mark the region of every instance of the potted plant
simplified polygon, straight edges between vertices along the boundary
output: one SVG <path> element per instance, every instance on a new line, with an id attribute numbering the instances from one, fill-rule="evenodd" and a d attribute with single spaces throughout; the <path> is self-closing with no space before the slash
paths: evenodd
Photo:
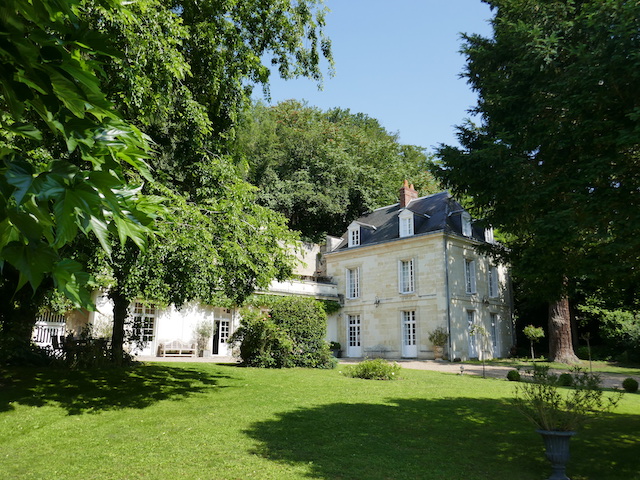
<path id="1" fill-rule="evenodd" d="M 532 362 L 535 358 L 534 349 L 534 343 L 538 342 L 542 337 L 543 339 L 545 335 L 543 327 L 534 327 L 533 325 L 529 325 L 523 328 L 523 332 L 530 342 L 531 356 Z"/>
<path id="2" fill-rule="evenodd" d="M 341 358 L 342 353 L 341 351 L 341 347 L 340 343 L 333 341 L 329 342 L 329 347 L 332 352 L 332 355 L 337 358 Z"/>
<path id="3" fill-rule="evenodd" d="M 210 356 L 211 349 L 207 349 L 209 340 L 212 336 L 213 324 L 209 321 L 203 320 L 196 325 L 194 334 L 196 339 L 197 355 L 200 357 L 206 356 Z"/>
<path id="4" fill-rule="evenodd" d="M 575 435 L 578 428 L 593 415 L 609 411 L 616 406 L 622 395 L 620 391 L 612 395 L 605 395 L 600 385 L 600 377 L 575 367 L 571 371 L 571 387 L 561 387 L 558 375 L 549 372 L 549 366 L 534 365 L 531 378 L 517 385 L 514 400 L 516 406 L 537 428 L 537 432 L 542 436 L 546 449 L 546 456 L 552 465 L 553 472 L 548 480 L 569 480 L 565 473 L 566 464 L 569 459 L 569 439 Z"/>
<path id="5" fill-rule="evenodd" d="M 446 330 L 442 327 L 438 327 L 428 335 L 429 341 L 434 345 L 434 351 L 435 359 L 438 360 L 443 358 L 444 347 L 448 339 L 448 334 Z"/>

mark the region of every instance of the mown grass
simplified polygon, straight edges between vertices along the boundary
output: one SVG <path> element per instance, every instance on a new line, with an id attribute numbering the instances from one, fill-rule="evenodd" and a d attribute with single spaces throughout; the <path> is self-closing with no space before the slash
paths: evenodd
<path id="1" fill-rule="evenodd" d="M 82 371 L 21 369 L 3 371 L 0 380 L 0 479 L 86 480 L 96 479 L 191 479 L 224 480 L 251 479 L 412 479 L 503 479 L 536 480 L 546 478 L 550 472 L 541 441 L 534 429 L 509 403 L 514 385 L 506 381 L 402 369 L 400 381 L 377 381 L 348 378 L 336 370 L 264 370 L 212 364 L 146 364 L 130 370 Z M 595 420 L 572 440 L 572 458 L 567 471 L 573 480 L 640 478 L 636 464 L 640 442 L 640 395 L 626 395 L 614 413 Z"/>

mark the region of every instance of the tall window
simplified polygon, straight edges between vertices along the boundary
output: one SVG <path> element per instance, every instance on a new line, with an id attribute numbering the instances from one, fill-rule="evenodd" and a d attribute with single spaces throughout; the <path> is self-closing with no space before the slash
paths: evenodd
<path id="1" fill-rule="evenodd" d="M 467 212 L 463 212 L 461 216 L 462 228 L 462 232 L 464 236 L 471 237 L 472 235 L 471 217 Z"/>
<path id="2" fill-rule="evenodd" d="M 360 333 L 361 335 L 361 328 L 360 315 L 348 315 L 349 328 L 348 333 L 349 338 L 348 339 L 350 347 L 357 347 L 361 346 Z"/>
<path id="3" fill-rule="evenodd" d="M 413 259 L 409 260 L 404 260 L 399 262 L 399 289 L 400 293 L 414 293 L 414 264 Z"/>
<path id="4" fill-rule="evenodd" d="M 485 241 L 488 243 L 495 243 L 494 236 L 494 232 L 492 227 L 488 227 L 490 228 L 485 229 L 484 234 L 485 232 Z"/>
<path id="5" fill-rule="evenodd" d="M 402 237 L 412 236 L 414 233 L 414 213 L 408 210 L 403 210 L 399 216 L 399 236 Z"/>
<path id="6" fill-rule="evenodd" d="M 411 346 L 416 345 L 416 318 L 415 311 L 402 311 L 403 335 L 403 342 L 405 346 Z"/>
<path id="7" fill-rule="evenodd" d="M 145 342 L 151 342 L 154 338 L 154 329 L 157 312 L 157 307 L 154 305 L 146 305 L 140 302 L 135 302 L 133 310 L 133 335 L 138 341 Z"/>
<path id="8" fill-rule="evenodd" d="M 354 299 L 360 297 L 359 274 L 359 268 L 355 268 L 351 269 L 346 269 L 346 297 L 350 299 Z"/>
<path id="9" fill-rule="evenodd" d="M 360 226 L 355 223 L 349 226 L 348 235 L 348 246 L 350 247 L 359 246 L 361 241 L 361 235 Z"/>
<path id="10" fill-rule="evenodd" d="M 465 273 L 466 293 L 471 294 L 477 293 L 476 292 L 475 266 L 475 260 L 465 259 Z"/>
<path id="11" fill-rule="evenodd" d="M 220 343 L 226 343 L 229 337 L 230 331 L 230 322 L 227 320 L 221 320 L 219 323 L 219 328 L 220 330 L 219 335 L 219 339 Z"/>
<path id="12" fill-rule="evenodd" d="M 494 353 L 496 356 L 498 354 L 497 349 L 497 343 L 498 323 L 499 319 L 498 314 L 494 313 L 490 313 L 491 327 L 491 332 L 492 342 Z"/>
<path id="13" fill-rule="evenodd" d="M 498 272 L 497 267 L 490 265 L 488 275 L 489 293 L 489 297 L 494 298 L 498 297 Z"/>

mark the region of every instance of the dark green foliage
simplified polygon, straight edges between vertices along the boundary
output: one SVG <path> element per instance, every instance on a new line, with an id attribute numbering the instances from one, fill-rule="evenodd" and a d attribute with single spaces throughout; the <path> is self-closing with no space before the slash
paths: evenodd
<path id="1" fill-rule="evenodd" d="M 622 383 L 622 386 L 626 392 L 630 393 L 634 393 L 638 391 L 638 383 L 639 382 L 634 379 L 629 377 L 630 378 L 626 378 Z"/>
<path id="2" fill-rule="evenodd" d="M 256 309 L 244 309 L 242 313 L 242 324 L 232 336 L 230 342 L 239 346 L 242 359 L 247 365 L 278 368 L 294 366 L 328 368 L 333 367 L 334 363 L 327 343 L 324 339 L 326 331 L 326 315 L 320 303 L 312 299 L 297 297 L 269 297 L 267 300 L 270 305 L 269 314 L 263 313 Z"/>
<path id="3" fill-rule="evenodd" d="M 294 345 L 289 335 L 275 324 L 269 316 L 257 310 L 243 309 L 242 314 L 242 324 L 234 333 L 228 341 L 233 345 L 239 345 L 240 355 L 246 365 L 260 367 L 274 368 L 293 367 Z"/>
<path id="4" fill-rule="evenodd" d="M 270 108 L 258 103 L 249 111 L 239 131 L 236 144 L 237 156 L 245 159 L 249 166 L 247 180 L 260 188 L 258 198 L 261 203 L 285 215 L 291 228 L 301 232 L 303 237 L 316 241 L 326 234 L 341 235 L 351 221 L 369 210 L 397 202 L 398 191 L 404 179 L 409 179 L 423 195 L 439 191 L 431 175 L 426 172 L 427 158 L 422 148 L 400 144 L 396 135 L 388 133 L 376 119 L 337 108 L 325 112 L 291 99 Z"/>
<path id="5" fill-rule="evenodd" d="M 513 369 L 515 370 L 510 370 L 507 374 L 507 378 L 509 381 L 518 382 L 521 380 L 521 375 L 518 370 L 517 370 Z"/>
<path id="6" fill-rule="evenodd" d="M 156 200 L 144 197 L 130 178 L 150 180 L 146 160 L 149 149 L 147 139 L 133 124 L 123 119 L 105 95 L 102 84 L 104 69 L 97 57 L 113 59 L 119 52 L 110 45 L 108 37 L 91 31 L 82 13 L 83 2 L 76 0 L 42 0 L 31 2 L 7 0 L 0 5 L 0 36 L 3 40 L 0 50 L 0 207 L 0 267 L 6 260 L 20 273 L 13 287 L 16 291 L 28 282 L 34 290 L 49 277 L 57 289 L 78 305 L 90 305 L 90 288 L 86 288 L 89 277 L 82 264 L 73 258 L 68 247 L 78 236 L 92 236 L 103 250 L 111 252 L 112 244 L 130 239 L 139 247 L 144 247 L 154 217 L 160 210 Z M 103 6 L 125 17 L 132 14 L 122 2 L 103 0 Z"/>
<path id="7" fill-rule="evenodd" d="M 367 359 L 355 365 L 347 367 L 344 372 L 344 375 L 355 378 L 381 380 L 393 380 L 398 379 L 401 366 L 394 362 L 392 363 L 380 358 L 374 359 Z"/>
<path id="8" fill-rule="evenodd" d="M 520 383 L 516 386 L 514 404 L 537 428 L 544 430 L 567 431 L 574 431 L 585 423 L 588 419 L 611 410 L 616 407 L 623 394 L 619 392 L 605 394 L 601 386 L 601 379 L 599 375 L 586 372 L 578 367 L 574 367 L 571 372 L 563 374 L 571 376 L 570 387 L 564 388 L 559 388 L 562 384 L 558 375 L 550 372 L 548 366 L 533 364 L 532 379 Z"/>
<path id="9" fill-rule="evenodd" d="M 591 301 L 584 305 L 580 305 L 580 311 L 585 314 L 588 320 L 596 321 L 599 325 L 599 332 L 600 336 L 605 343 L 608 351 L 612 353 L 614 358 L 623 356 L 629 361 L 636 361 L 640 360 L 640 312 L 622 308 L 612 309 L 603 308 L 597 301 Z"/>
<path id="10" fill-rule="evenodd" d="M 623 0 L 549 1 L 489 0 L 494 12 L 492 39 L 474 35 L 465 36 L 463 50 L 468 60 L 465 75 L 480 98 L 474 112 L 480 115 L 481 125 L 466 124 L 458 128 L 462 148 L 444 146 L 438 151 L 444 165 L 436 174 L 455 195 L 471 197 L 476 214 L 507 235 L 509 250 L 503 252 L 513 259 L 514 272 L 527 281 L 529 294 L 548 301 L 555 301 L 581 277 L 609 286 L 632 285 L 637 279 L 640 256 L 640 239 L 638 223 L 630 220 L 640 207 L 637 191 L 640 184 L 639 128 L 640 40 L 640 4 Z"/>
<path id="11" fill-rule="evenodd" d="M 571 386 L 573 383 L 573 375 L 570 373 L 568 373 L 564 372 L 566 373 L 561 373 L 558 377 L 557 381 L 559 386 Z"/>
<path id="12" fill-rule="evenodd" d="M 637 90 L 640 83 L 640 3 L 623 0 L 569 0 L 565 1 L 487 0 L 494 13 L 492 38 L 466 34 L 462 51 L 467 57 L 465 76 L 480 98 L 473 111 L 479 119 L 478 125 L 469 122 L 457 128 L 461 147 L 442 146 L 437 153 L 443 162 L 433 172 L 456 197 L 469 199 L 471 211 L 503 234 L 504 245 L 494 247 L 493 253 L 509 261 L 515 279 L 527 296 L 559 307 L 549 314 L 564 321 L 549 321 L 550 359 L 566 362 L 574 360 L 567 306 L 556 303 L 574 293 L 578 284 L 585 281 L 612 290 L 637 288 L 640 272 L 640 231 L 638 222 L 632 221 L 640 208 L 640 135 L 640 97 Z"/>

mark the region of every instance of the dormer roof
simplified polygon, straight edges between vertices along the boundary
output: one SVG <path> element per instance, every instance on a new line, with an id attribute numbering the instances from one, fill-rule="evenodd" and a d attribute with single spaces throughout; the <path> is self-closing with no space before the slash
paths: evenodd
<path id="1" fill-rule="evenodd" d="M 414 199 L 405 208 L 398 203 L 380 208 L 364 215 L 353 222 L 350 226 L 358 225 L 365 227 L 366 235 L 361 235 L 360 246 L 375 244 L 396 240 L 400 238 L 399 224 L 402 211 L 407 210 L 414 214 L 414 236 L 440 231 L 457 234 L 463 237 L 462 214 L 466 212 L 458 202 L 452 198 L 448 192 L 444 191 L 439 193 Z M 473 225 L 470 238 L 480 241 L 485 241 L 484 230 Z M 346 232 L 342 238 L 343 240 L 336 250 L 348 248 L 348 236 Z"/>

